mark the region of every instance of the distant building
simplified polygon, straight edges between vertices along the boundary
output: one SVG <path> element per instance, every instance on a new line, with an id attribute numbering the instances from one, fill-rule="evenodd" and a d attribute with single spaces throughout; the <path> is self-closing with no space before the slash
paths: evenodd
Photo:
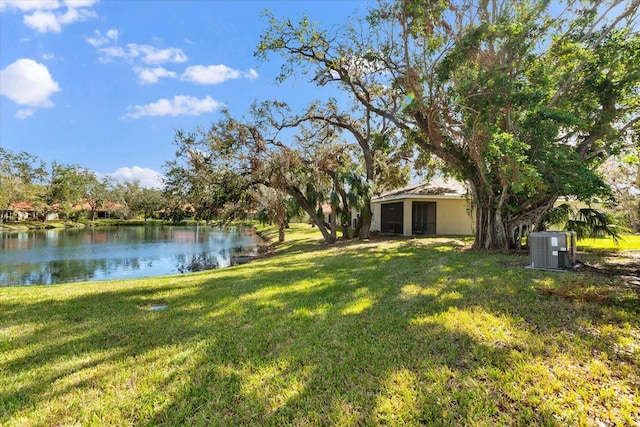
<path id="1" fill-rule="evenodd" d="M 399 189 L 383 193 L 379 196 L 372 199 L 373 220 L 371 230 L 375 232 L 397 234 L 408 236 L 413 235 L 473 235 L 474 219 L 472 215 L 471 203 L 467 190 L 462 183 L 451 179 L 436 178 L 427 183 L 415 184 Z"/>

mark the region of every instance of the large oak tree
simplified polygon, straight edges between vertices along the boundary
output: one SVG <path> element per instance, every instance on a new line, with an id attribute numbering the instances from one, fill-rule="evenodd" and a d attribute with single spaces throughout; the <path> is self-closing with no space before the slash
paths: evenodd
<path id="1" fill-rule="evenodd" d="M 222 119 L 214 123 L 207 130 L 201 129 L 189 133 L 177 132 L 175 141 L 178 146 L 176 161 L 168 162 L 167 189 L 189 195 L 187 199 L 199 210 L 208 199 L 219 209 L 228 199 L 211 199 L 212 195 L 240 195 L 248 190 L 264 186 L 281 192 L 294 199 L 319 229 L 327 243 L 334 243 L 337 238 L 337 221 L 340 192 L 343 188 L 343 170 L 349 159 L 346 146 L 335 143 L 336 134 L 326 127 L 314 128 L 300 125 L 294 133 L 288 125 L 283 125 L 283 115 L 288 115 L 286 105 L 276 102 L 265 102 L 253 106 L 250 118 L 235 118 L 225 111 Z M 320 208 L 325 201 L 331 208 L 330 222 L 326 223 Z M 239 191 L 229 191 L 231 185 Z"/>
<path id="2" fill-rule="evenodd" d="M 332 98 L 312 102 L 306 110 L 291 120 L 292 127 L 304 122 L 315 122 L 321 126 L 329 126 L 353 140 L 359 151 L 353 155 L 359 164 L 358 171 L 360 184 L 352 187 L 359 187 L 361 199 L 357 206 L 361 212 L 355 233 L 362 239 L 369 239 L 372 220 L 371 198 L 375 195 L 408 182 L 410 169 L 407 164 L 414 156 L 413 145 L 402 142 L 402 135 L 389 118 L 378 112 L 397 109 L 403 97 L 401 92 L 387 90 L 393 76 L 381 77 L 386 65 L 365 49 L 369 46 L 379 44 L 379 35 L 375 33 L 358 32 L 345 26 L 344 32 L 330 33 L 320 30 L 306 18 L 295 24 L 289 20 L 280 21 L 267 11 L 270 28 L 263 35 L 256 54 L 265 61 L 274 52 L 283 56 L 285 60 L 278 81 L 304 74 L 309 74 L 313 83 L 322 87 L 336 85 L 351 97 L 341 103 Z"/>

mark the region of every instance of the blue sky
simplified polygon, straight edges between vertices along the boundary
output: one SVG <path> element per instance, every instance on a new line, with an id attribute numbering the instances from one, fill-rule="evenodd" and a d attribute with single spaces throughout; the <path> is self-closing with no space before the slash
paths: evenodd
<path id="1" fill-rule="evenodd" d="M 327 26 L 344 23 L 353 12 L 364 13 L 371 2 L 336 0 L 331 1 L 113 0 L 0 0 L 0 147 L 15 152 L 26 151 L 49 163 L 79 164 L 101 175 L 109 174 L 118 178 L 139 178 L 143 184 L 154 185 L 165 161 L 173 159 L 175 147 L 172 143 L 176 129 L 192 130 L 199 126 L 205 127 L 220 118 L 219 110 L 225 106 L 235 115 L 243 115 L 254 100 L 277 99 L 301 105 L 324 96 L 304 79 L 296 79 L 281 85 L 274 82 L 282 60 L 273 56 L 270 63 L 261 62 L 252 55 L 267 24 L 260 12 L 268 8 L 278 17 L 288 17 L 295 21 L 305 13 L 313 20 Z"/>

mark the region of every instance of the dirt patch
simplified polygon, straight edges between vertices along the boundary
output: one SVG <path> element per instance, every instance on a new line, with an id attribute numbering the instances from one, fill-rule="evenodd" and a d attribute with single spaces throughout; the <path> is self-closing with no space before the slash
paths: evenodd
<path id="1" fill-rule="evenodd" d="M 630 251 L 622 251 L 609 254 L 594 262 L 585 262 L 576 266 L 575 270 L 580 272 L 600 275 L 608 277 L 620 279 L 626 286 L 640 290 L 640 250 L 634 250 Z"/>
<path id="2" fill-rule="evenodd" d="M 573 300 L 588 302 L 605 303 L 610 301 L 611 297 L 611 288 L 599 286 L 597 287 L 581 282 L 571 282 L 573 283 L 562 284 L 559 288 L 539 287 L 536 288 L 536 292 L 542 295 L 547 295 L 556 296 Z"/>
<path id="3" fill-rule="evenodd" d="M 633 312 L 640 312 L 640 251 L 623 251 L 595 257 L 591 261 L 581 262 L 572 270 L 582 274 L 568 277 L 558 287 L 536 287 L 536 292 L 542 295 L 554 296 L 575 301 L 595 303 L 605 305 L 609 305 L 627 309 Z"/>

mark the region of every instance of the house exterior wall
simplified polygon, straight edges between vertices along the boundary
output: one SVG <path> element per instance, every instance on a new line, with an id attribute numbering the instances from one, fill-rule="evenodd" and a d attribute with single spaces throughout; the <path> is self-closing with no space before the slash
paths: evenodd
<path id="1" fill-rule="evenodd" d="M 436 211 L 436 224 L 437 234 L 446 235 L 473 235 L 474 220 L 471 215 L 470 208 L 470 202 L 466 199 L 443 199 L 437 200 Z"/>
<path id="2" fill-rule="evenodd" d="M 18 221 L 23 221 L 27 220 L 30 216 L 30 213 L 25 211 L 17 211 L 15 212 Z"/>
<path id="3" fill-rule="evenodd" d="M 29 211 L 10 209 L 6 209 L 1 211 L 0 212 L 3 221 L 24 221 L 30 219 L 36 219 L 36 211 Z"/>
<path id="4" fill-rule="evenodd" d="M 403 235 L 408 236 L 412 235 L 412 202 L 436 202 L 436 235 L 469 235 L 473 234 L 474 221 L 470 213 L 470 205 L 468 200 L 464 198 L 424 198 L 407 198 L 391 200 L 381 200 L 372 202 L 373 214 L 372 227 L 372 231 L 380 231 L 381 209 L 382 204 L 404 202 L 403 219 Z"/>

